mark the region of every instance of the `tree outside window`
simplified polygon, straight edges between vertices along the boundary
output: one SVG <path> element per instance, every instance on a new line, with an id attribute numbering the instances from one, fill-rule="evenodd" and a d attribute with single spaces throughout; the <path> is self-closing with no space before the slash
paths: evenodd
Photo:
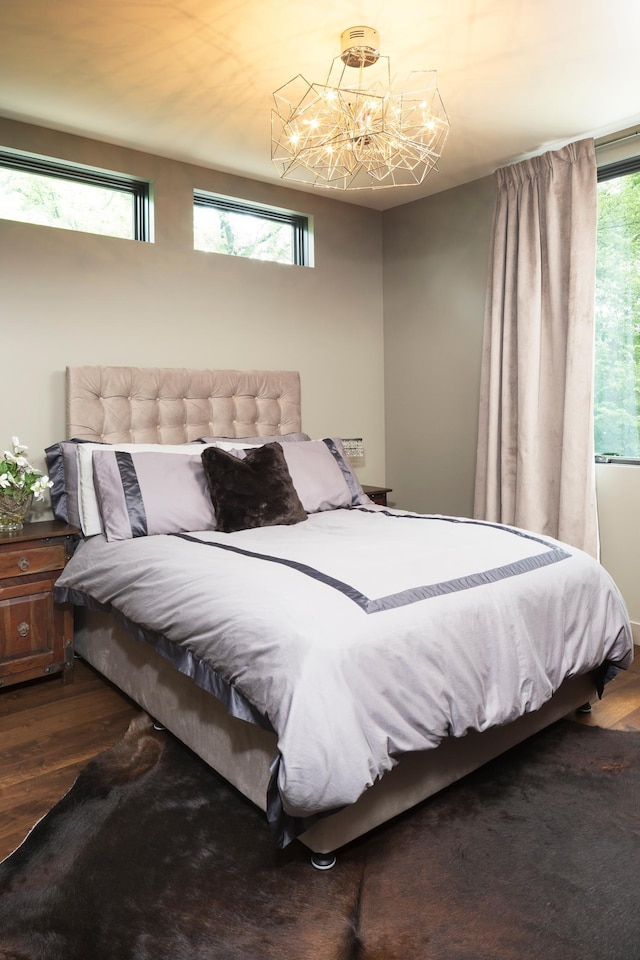
<path id="1" fill-rule="evenodd" d="M 134 238 L 134 220 L 132 195 L 116 189 L 24 171 L 7 168 L 0 166 L 0 217 L 35 224 L 130 239 Z"/>
<path id="2" fill-rule="evenodd" d="M 601 180 L 598 187 L 598 226 L 596 292 L 596 345 L 594 409 L 596 454 L 640 459 L 640 169 L 617 177 Z"/>

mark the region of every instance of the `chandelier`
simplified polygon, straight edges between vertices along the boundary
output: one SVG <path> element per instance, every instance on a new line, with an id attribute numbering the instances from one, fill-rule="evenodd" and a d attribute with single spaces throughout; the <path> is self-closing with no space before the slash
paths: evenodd
<path id="1" fill-rule="evenodd" d="M 341 56 L 334 59 L 325 83 L 309 83 L 300 74 L 273 93 L 275 107 L 272 111 L 272 159 L 282 178 L 317 186 L 344 189 L 372 189 L 420 184 L 437 165 L 449 130 L 449 122 L 436 83 L 436 71 L 421 71 L 410 73 L 403 88 L 398 91 L 392 88 L 389 58 L 379 55 L 379 35 L 373 28 L 358 25 L 341 33 Z"/>

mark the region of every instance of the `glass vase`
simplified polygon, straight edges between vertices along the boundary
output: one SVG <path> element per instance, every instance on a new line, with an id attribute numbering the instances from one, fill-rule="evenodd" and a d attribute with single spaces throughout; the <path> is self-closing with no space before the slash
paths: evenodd
<path id="1" fill-rule="evenodd" d="M 0 534 L 19 531 L 22 529 L 25 519 L 31 507 L 33 495 L 29 490 L 24 492 L 0 493 Z"/>

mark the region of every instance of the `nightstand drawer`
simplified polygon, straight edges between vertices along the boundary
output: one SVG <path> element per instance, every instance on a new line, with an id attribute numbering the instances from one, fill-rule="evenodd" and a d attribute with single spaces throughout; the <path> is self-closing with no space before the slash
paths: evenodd
<path id="1" fill-rule="evenodd" d="M 47 580 L 36 583 L 0 589 L 0 685 L 29 670 L 34 676 L 48 673 L 51 669 L 58 671 L 62 669 L 64 658 L 64 637 L 54 629 L 54 612 L 52 596 L 53 580 Z"/>
<path id="2" fill-rule="evenodd" d="M 47 649 L 52 607 L 52 601 L 50 585 L 47 581 L 45 591 L 38 585 L 33 585 L 33 591 L 28 596 L 24 591 L 18 596 L 5 599 L 0 598 L 0 647 L 3 659 L 15 657 L 38 651 Z"/>
<path id="3" fill-rule="evenodd" d="M 0 692 L 7 687 L 45 676 L 61 675 L 64 683 L 73 677 L 73 613 L 70 605 L 53 603 L 54 585 L 65 565 L 79 530 L 59 520 L 25 523 L 21 531 L 0 534 Z"/>
<path id="4" fill-rule="evenodd" d="M 24 576 L 43 572 L 63 569 L 66 561 L 64 542 L 49 545 L 35 546 L 27 544 L 17 545 L 15 550 L 8 550 L 0 554 L 0 579 Z"/>

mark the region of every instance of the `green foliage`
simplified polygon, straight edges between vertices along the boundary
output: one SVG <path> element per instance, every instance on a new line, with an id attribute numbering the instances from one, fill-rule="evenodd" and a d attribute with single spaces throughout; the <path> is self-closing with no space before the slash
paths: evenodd
<path id="1" fill-rule="evenodd" d="M 596 287 L 596 345 L 594 413 L 595 423 L 595 453 L 612 453 L 626 457 L 640 457 L 640 171 L 600 183 L 598 191 L 598 233 Z"/>
<path id="2" fill-rule="evenodd" d="M 196 206 L 194 210 L 194 249 L 205 251 L 289 264 L 293 263 L 292 238 L 292 229 L 290 224 L 263 219 L 256 215 L 247 214 Z"/>
<path id="3" fill-rule="evenodd" d="M 131 196 L 110 188 L 0 167 L 0 217 L 31 223 L 129 239 L 133 239 L 133 212 Z"/>

